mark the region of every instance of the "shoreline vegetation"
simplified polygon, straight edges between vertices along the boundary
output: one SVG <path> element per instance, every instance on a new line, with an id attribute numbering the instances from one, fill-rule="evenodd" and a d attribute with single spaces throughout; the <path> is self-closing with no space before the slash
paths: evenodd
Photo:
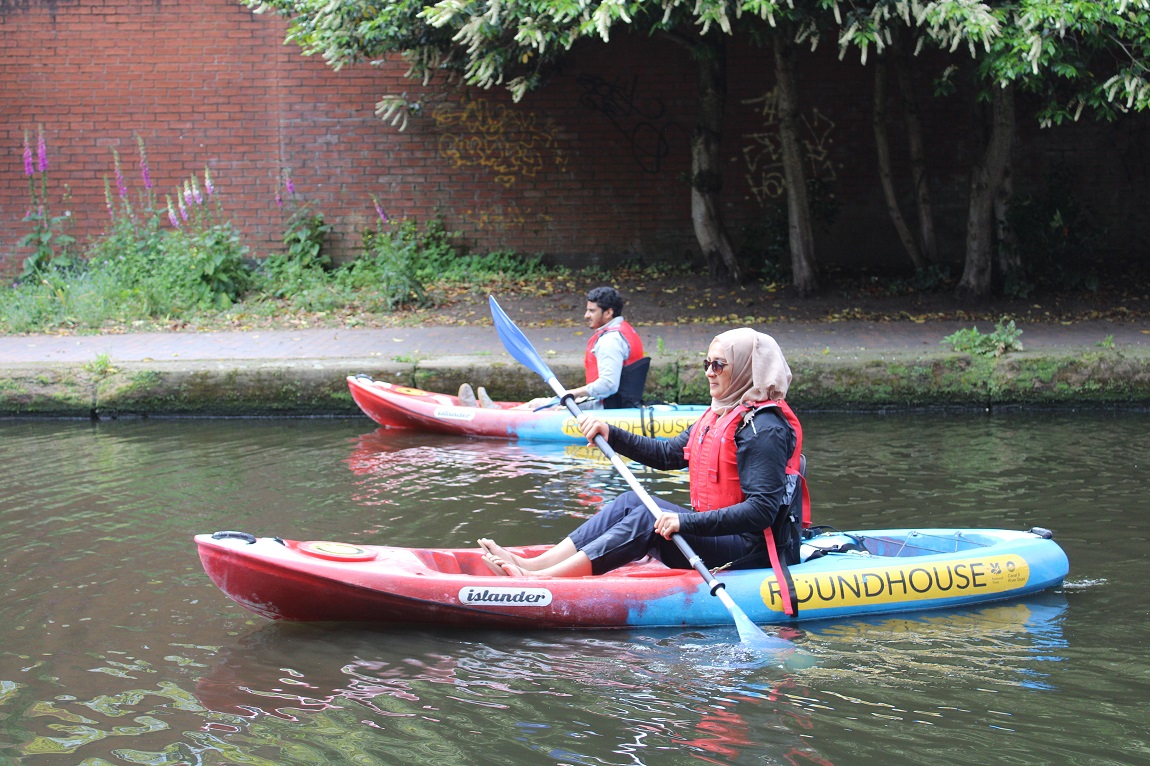
<path id="1" fill-rule="evenodd" d="M 113 147 L 104 186 L 108 221 L 101 235 L 81 244 L 72 237 L 67 183 L 62 194 L 52 190 L 48 144 L 42 129 L 24 132 L 23 164 L 29 192 L 23 271 L 0 290 L 0 332 L 7 334 L 63 334 L 479 324 L 491 322 L 482 306 L 489 292 L 515 303 L 526 326 L 579 325 L 585 291 L 598 284 L 612 284 L 623 291 L 634 324 L 877 321 L 1062 322 L 1089 319 L 1135 320 L 1150 317 L 1150 263 L 1112 264 L 1096 255 L 1100 244 L 1088 220 L 1068 219 L 1057 204 L 1035 211 L 1010 233 L 1028 268 L 1005 276 L 995 299 L 958 298 L 956 274 L 937 263 L 910 273 L 908 267 L 882 273 L 864 267 L 823 269 L 819 294 L 800 297 L 788 272 L 789 256 L 760 236 L 748 236 L 739 255 L 745 277 L 738 286 L 712 279 L 700 262 L 650 263 L 622 258 L 610 265 L 575 269 L 547 263 L 543 256 L 504 252 L 476 253 L 437 216 L 425 221 L 391 220 L 378 197 L 370 198 L 377 218 L 359 233 L 359 246 L 350 261 L 334 263 L 326 246 L 332 227 L 296 187 L 288 168 L 280 170 L 273 198 L 283 220 L 281 247 L 270 253 L 255 253 L 244 243 L 209 166 L 163 193 L 153 182 L 144 140 L 137 135 L 138 188 L 130 188 L 125 162 Z"/>

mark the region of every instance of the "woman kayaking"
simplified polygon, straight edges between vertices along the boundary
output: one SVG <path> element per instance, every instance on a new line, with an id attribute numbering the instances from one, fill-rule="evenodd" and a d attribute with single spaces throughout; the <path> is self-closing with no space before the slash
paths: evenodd
<path id="1" fill-rule="evenodd" d="M 800 471 L 802 442 L 801 425 L 784 400 L 792 374 L 775 339 L 747 327 L 720 333 L 711 343 L 703 363 L 711 397 L 710 407 L 689 430 L 670 440 L 627 433 L 584 413 L 579 427 L 589 442 L 602 435 L 616 452 L 656 469 L 689 468 L 691 509 L 654 499 L 663 512 L 655 518 L 634 491 L 618 496 L 562 541 L 536 557 L 517 557 L 490 539 L 479 539 L 488 566 L 497 574 L 532 577 L 571 577 L 602 574 L 650 554 L 676 570 L 693 568 L 670 538 L 679 532 L 708 567 L 751 568 L 798 563 L 805 490 Z"/>

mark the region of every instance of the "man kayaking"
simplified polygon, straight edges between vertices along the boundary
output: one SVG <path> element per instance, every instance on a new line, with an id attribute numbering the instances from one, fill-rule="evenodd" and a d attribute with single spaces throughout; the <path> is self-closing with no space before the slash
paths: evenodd
<path id="1" fill-rule="evenodd" d="M 640 406 L 650 360 L 644 356 L 642 341 L 635 329 L 623 317 L 624 299 L 616 289 L 608 286 L 593 288 L 586 296 L 587 303 L 584 316 L 592 333 L 587 343 L 584 359 L 587 384 L 569 391 L 584 409 L 636 407 Z M 469 384 L 463 383 L 459 390 L 459 400 L 465 405 L 498 408 L 481 385 L 474 393 Z M 552 403 L 559 405 L 554 398 L 542 397 L 523 404 L 520 408 L 537 409 Z"/>
<path id="2" fill-rule="evenodd" d="M 494 573 L 523 577 L 568 577 L 601 574 L 650 554 L 672 568 L 693 568 L 670 538 L 679 532 L 709 568 L 727 566 L 736 569 L 771 566 L 779 570 L 798 561 L 806 495 L 800 468 L 802 444 L 801 425 L 784 400 L 792 374 L 774 338 L 746 327 L 716 335 L 703 363 L 712 405 L 690 429 L 671 440 L 632 434 L 583 413 L 579 428 L 590 442 L 602 435 L 616 452 L 658 469 L 689 468 L 691 509 L 654 499 L 663 511 L 656 519 L 634 491 L 619 496 L 562 541 L 535 558 L 517 557 L 490 539 L 479 539 L 486 562 Z"/>

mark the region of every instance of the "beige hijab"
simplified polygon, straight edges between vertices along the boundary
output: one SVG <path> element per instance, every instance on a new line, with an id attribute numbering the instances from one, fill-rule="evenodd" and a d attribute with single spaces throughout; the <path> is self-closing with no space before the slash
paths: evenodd
<path id="1" fill-rule="evenodd" d="M 712 398 L 711 407 L 721 414 L 742 402 L 780 401 L 784 399 L 792 377 L 790 369 L 777 343 L 772 337 L 749 328 L 739 328 L 718 334 L 711 343 L 719 343 L 723 355 L 731 365 L 731 384 L 726 393 L 721 399 Z"/>

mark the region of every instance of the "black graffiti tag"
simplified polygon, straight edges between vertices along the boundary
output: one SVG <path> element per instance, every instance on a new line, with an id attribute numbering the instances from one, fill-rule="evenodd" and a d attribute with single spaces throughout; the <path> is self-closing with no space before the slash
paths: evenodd
<path id="1" fill-rule="evenodd" d="M 598 75 L 583 74 L 578 76 L 577 83 L 584 90 L 578 102 L 583 106 L 606 116 L 618 131 L 627 138 L 633 157 L 643 170 L 649 173 L 656 173 L 660 170 L 661 160 L 669 154 L 667 131 L 677 126 L 672 121 L 660 126 L 666 111 L 662 100 L 657 98 L 637 98 L 638 76 L 632 77 L 629 83 L 619 76 L 611 82 Z"/>

